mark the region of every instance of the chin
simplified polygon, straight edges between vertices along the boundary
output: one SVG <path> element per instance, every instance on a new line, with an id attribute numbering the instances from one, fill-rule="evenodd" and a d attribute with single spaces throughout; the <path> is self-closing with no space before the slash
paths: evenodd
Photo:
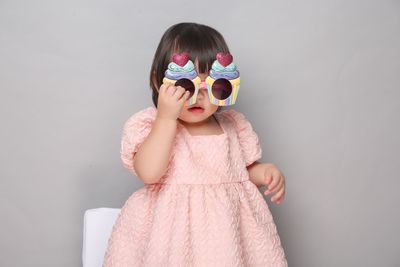
<path id="1" fill-rule="evenodd" d="M 192 114 L 188 111 L 184 111 L 179 118 L 181 120 L 188 123 L 195 123 L 203 121 L 209 118 L 212 114 L 213 113 L 209 114 L 205 112 L 202 114 Z"/>
<path id="2" fill-rule="evenodd" d="M 193 117 L 189 115 L 184 115 L 186 116 L 180 116 L 179 119 L 187 123 L 195 123 L 200 122 L 205 120 L 210 116 L 206 116 L 202 115 L 204 116 Z"/>

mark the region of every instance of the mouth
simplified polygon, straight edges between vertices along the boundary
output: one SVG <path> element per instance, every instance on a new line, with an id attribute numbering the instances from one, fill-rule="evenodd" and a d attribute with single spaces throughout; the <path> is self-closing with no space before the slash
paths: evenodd
<path id="1" fill-rule="evenodd" d="M 203 108 L 199 106 L 195 106 L 190 108 L 189 107 L 188 111 L 194 113 L 200 113 L 204 112 L 204 108 Z"/>

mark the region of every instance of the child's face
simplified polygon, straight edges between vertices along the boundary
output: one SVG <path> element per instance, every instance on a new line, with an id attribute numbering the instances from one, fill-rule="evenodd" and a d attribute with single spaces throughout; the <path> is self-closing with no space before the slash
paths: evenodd
<path id="1" fill-rule="evenodd" d="M 218 107 L 219 106 L 211 104 L 206 87 L 201 86 L 199 89 L 195 104 L 189 105 L 189 100 L 186 100 L 181 112 L 179 119 L 189 123 L 194 123 L 203 121 L 208 119 L 211 115 L 217 111 Z M 198 62 L 196 59 L 194 63 L 195 64 L 197 73 L 203 83 L 209 74 L 208 72 L 204 73 L 199 73 Z M 193 108 L 194 107 L 200 107 L 198 108 Z"/>

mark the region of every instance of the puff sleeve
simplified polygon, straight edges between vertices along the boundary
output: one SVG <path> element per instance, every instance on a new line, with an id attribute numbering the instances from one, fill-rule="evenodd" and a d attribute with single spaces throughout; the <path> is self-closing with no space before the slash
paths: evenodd
<path id="1" fill-rule="evenodd" d="M 260 142 L 258 136 L 254 130 L 249 120 L 245 117 L 243 113 L 240 112 L 233 109 L 230 109 L 225 111 L 234 123 L 242 152 L 246 165 L 247 166 L 251 165 L 254 162 L 262 158 L 262 151 Z"/>
<path id="2" fill-rule="evenodd" d="M 149 134 L 151 130 L 152 125 L 156 117 L 157 111 L 156 107 L 148 107 L 132 115 L 125 123 L 123 127 L 122 134 L 120 152 L 121 159 L 124 167 L 126 168 L 136 176 L 138 176 L 134 168 L 134 161 L 133 156 L 138 150 L 141 144 L 146 138 Z"/>

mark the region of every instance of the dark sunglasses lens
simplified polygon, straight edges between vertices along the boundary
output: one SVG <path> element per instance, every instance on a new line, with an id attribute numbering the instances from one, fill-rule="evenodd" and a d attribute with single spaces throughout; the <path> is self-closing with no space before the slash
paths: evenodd
<path id="1" fill-rule="evenodd" d="M 188 79 L 184 78 L 176 81 L 175 86 L 180 86 L 184 88 L 185 88 L 185 90 L 189 91 L 190 95 L 190 97 L 192 97 L 195 91 L 195 87 L 192 81 Z"/>
<path id="2" fill-rule="evenodd" d="M 212 92 L 215 98 L 216 98 L 219 100 L 223 100 L 227 98 L 231 95 L 232 91 L 232 86 L 230 82 L 226 79 L 218 79 L 213 83 L 212 88 Z"/>

